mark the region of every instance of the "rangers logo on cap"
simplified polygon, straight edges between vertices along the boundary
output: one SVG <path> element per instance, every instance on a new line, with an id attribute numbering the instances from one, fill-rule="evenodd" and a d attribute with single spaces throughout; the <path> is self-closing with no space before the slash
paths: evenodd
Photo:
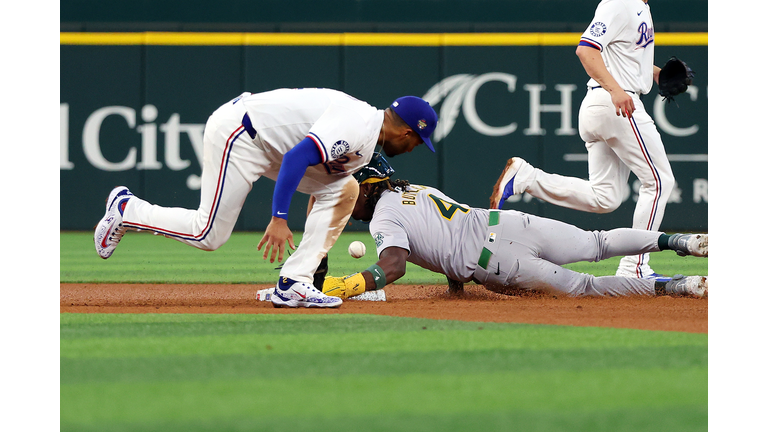
<path id="1" fill-rule="evenodd" d="M 427 125 L 426 120 L 424 119 L 422 119 L 418 121 L 417 126 L 420 130 L 423 130 Z"/>

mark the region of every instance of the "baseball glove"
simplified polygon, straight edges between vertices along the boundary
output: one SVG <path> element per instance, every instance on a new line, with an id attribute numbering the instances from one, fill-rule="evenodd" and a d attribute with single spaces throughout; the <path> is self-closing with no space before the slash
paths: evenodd
<path id="1" fill-rule="evenodd" d="M 673 55 L 667 62 L 661 70 L 659 74 L 659 94 L 668 102 L 674 101 L 674 96 L 684 93 L 692 82 L 695 72 L 683 61 Z"/>
<path id="2" fill-rule="evenodd" d="M 338 297 L 344 299 L 361 294 L 366 291 L 365 286 L 365 280 L 361 272 L 356 274 L 340 277 L 326 276 L 323 283 L 322 292 L 327 295 Z"/>

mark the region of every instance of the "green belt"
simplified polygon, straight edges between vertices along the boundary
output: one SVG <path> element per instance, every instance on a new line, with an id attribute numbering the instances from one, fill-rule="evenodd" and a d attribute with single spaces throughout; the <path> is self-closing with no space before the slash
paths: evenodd
<path id="1" fill-rule="evenodd" d="M 488 248 L 483 247 L 480 257 L 478 261 L 478 266 L 486 270 L 492 253 Z M 499 211 L 489 211 L 489 219 L 488 226 L 494 226 L 499 224 Z"/>

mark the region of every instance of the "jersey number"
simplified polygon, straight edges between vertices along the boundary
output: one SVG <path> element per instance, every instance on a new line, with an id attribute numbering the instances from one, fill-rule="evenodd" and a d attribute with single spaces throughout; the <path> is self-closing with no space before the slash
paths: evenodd
<path id="1" fill-rule="evenodd" d="M 467 213 L 469 209 L 454 203 L 448 202 L 432 194 L 427 195 L 432 199 L 442 216 L 448 220 L 451 220 L 455 214 L 457 210 Z"/>
<path id="2" fill-rule="evenodd" d="M 324 166 L 328 174 L 342 173 L 346 171 L 344 164 L 350 162 L 350 158 L 347 156 L 341 156 L 340 158 L 324 163 Z"/>

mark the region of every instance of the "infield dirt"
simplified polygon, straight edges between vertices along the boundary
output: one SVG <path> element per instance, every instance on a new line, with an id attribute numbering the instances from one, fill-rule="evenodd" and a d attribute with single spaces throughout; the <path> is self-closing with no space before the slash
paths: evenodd
<path id="1" fill-rule="evenodd" d="M 484 322 L 503 322 L 604 327 L 708 333 L 708 298 L 700 299 L 664 296 L 650 297 L 573 298 L 532 293 L 510 296 L 493 293 L 480 286 L 468 285 L 462 295 L 449 294 L 445 285 L 390 285 L 385 288 L 387 302 L 348 300 L 338 309 L 274 309 L 270 302 L 256 301 L 256 292 L 270 286 L 241 284 L 80 284 L 60 283 L 60 313 L 294 313 L 328 314 L 353 313 Z"/>

